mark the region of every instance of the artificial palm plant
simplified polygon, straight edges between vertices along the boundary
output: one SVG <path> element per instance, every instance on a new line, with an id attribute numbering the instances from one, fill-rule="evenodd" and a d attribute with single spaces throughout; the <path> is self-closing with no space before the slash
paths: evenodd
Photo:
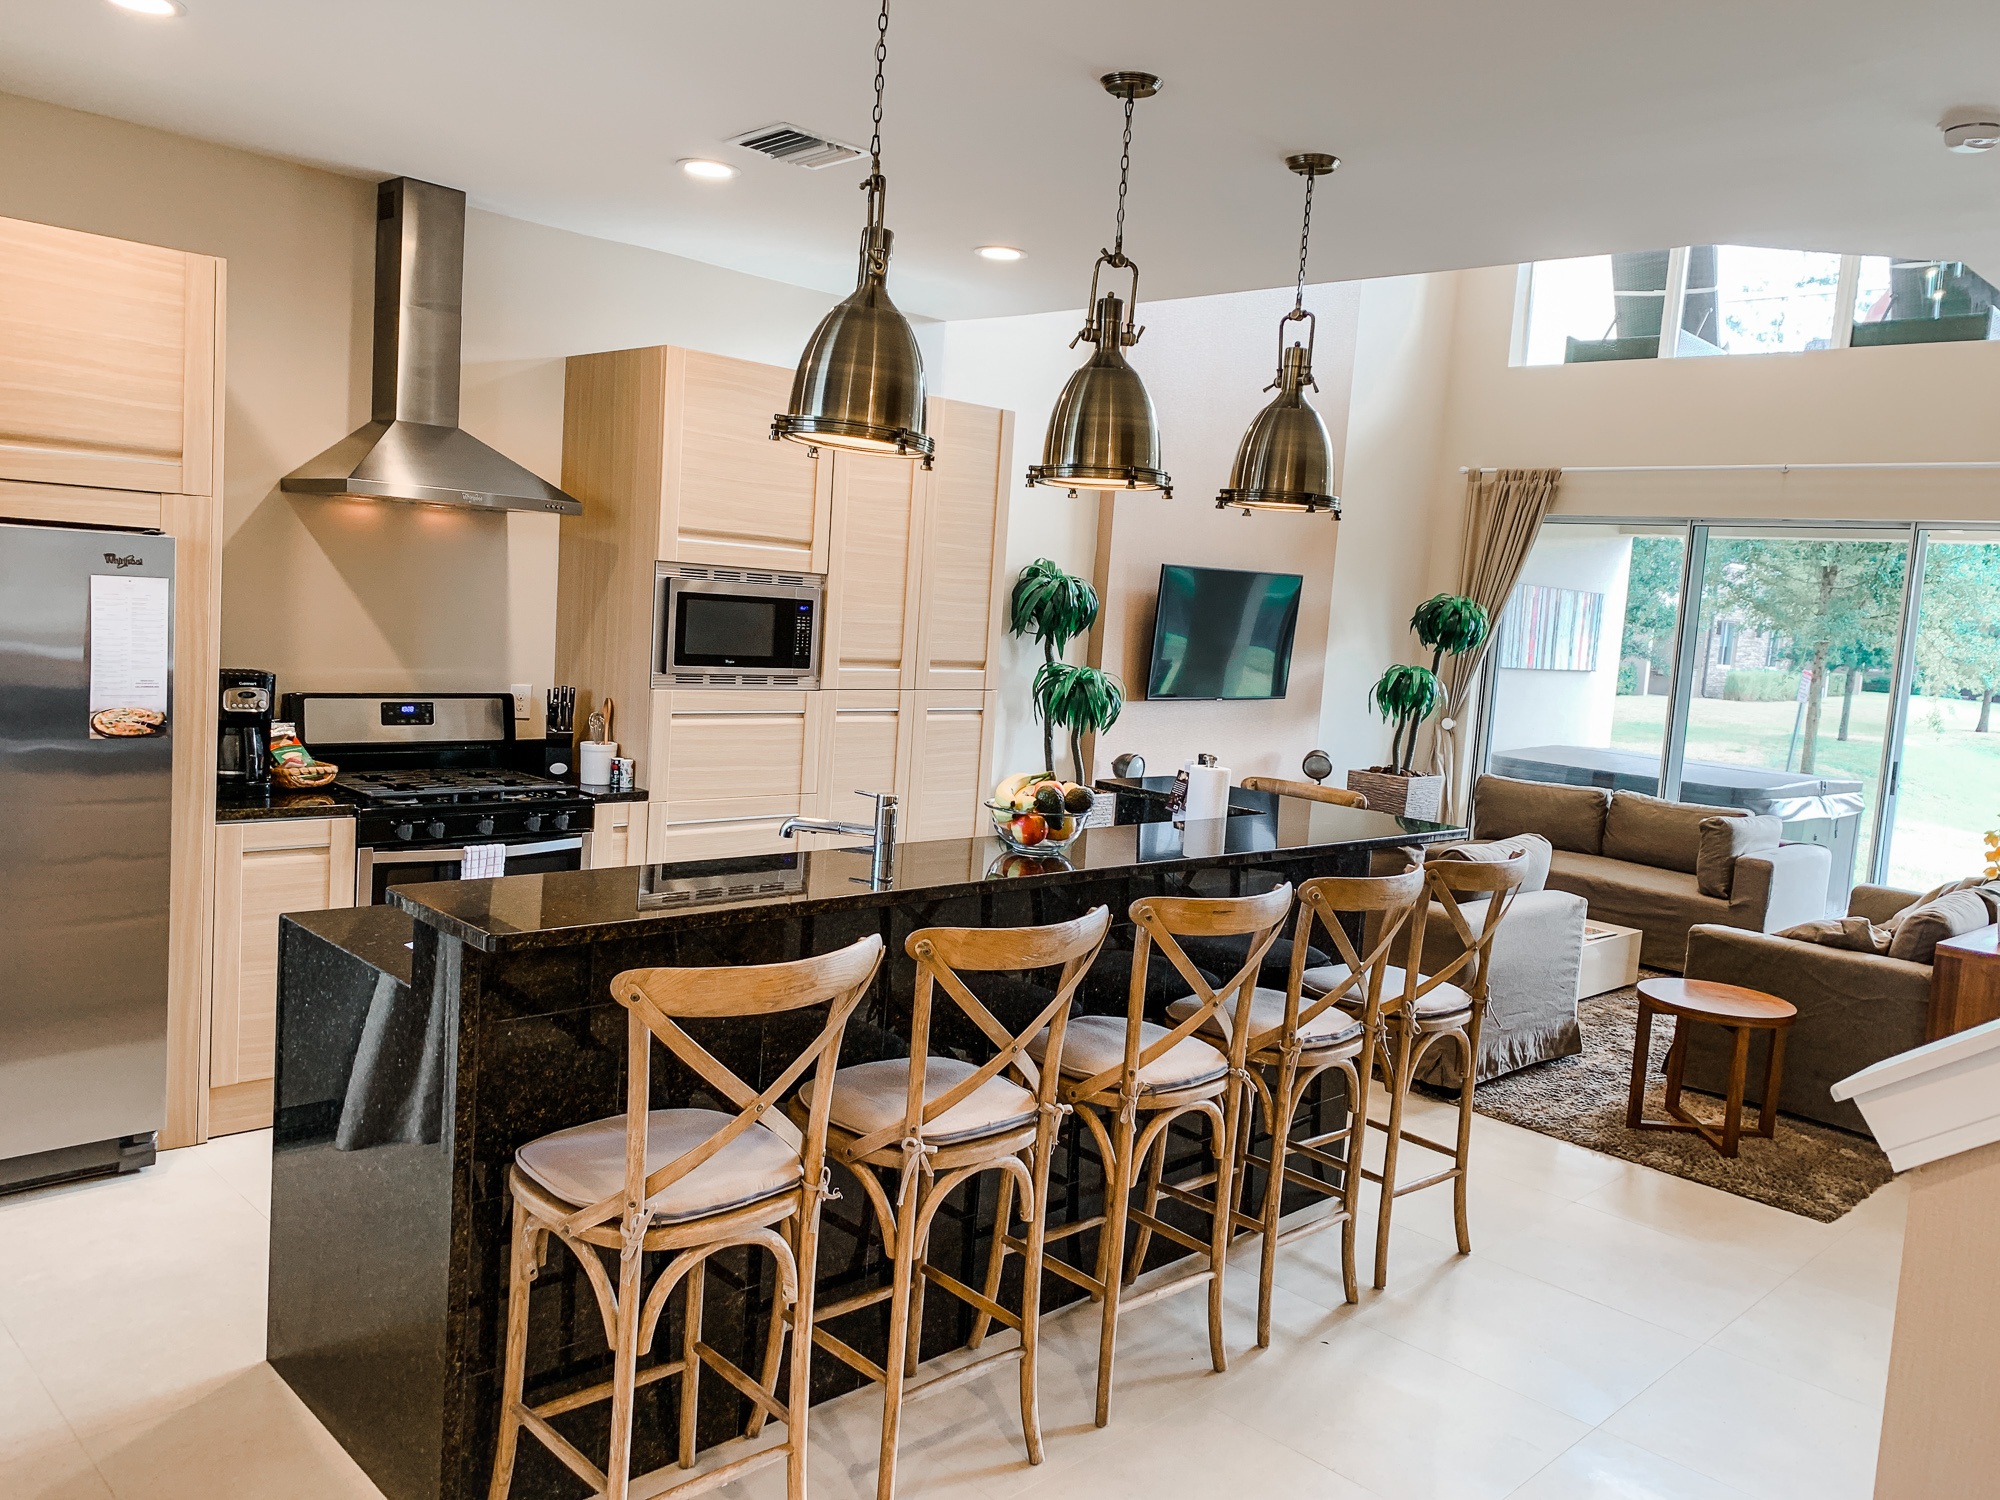
<path id="1" fill-rule="evenodd" d="M 1081 748 L 1082 735 L 1108 729 L 1119 718 L 1124 702 L 1124 688 L 1114 676 L 1096 668 L 1062 662 L 1062 651 L 1095 623 L 1099 612 L 1099 599 L 1088 581 L 1066 573 L 1051 560 L 1042 557 L 1023 569 L 1011 596 L 1010 632 L 1037 640 L 1043 647 L 1044 661 L 1035 676 L 1031 690 L 1037 719 L 1043 724 L 1044 770 L 1053 776 L 1055 729 L 1067 730 L 1078 783 L 1085 780 Z"/>
<path id="2" fill-rule="evenodd" d="M 1434 652 L 1430 667 L 1399 665 L 1389 667 L 1370 691 L 1370 700 L 1382 717 L 1395 726 L 1388 772 L 1411 776 L 1422 723 L 1449 701 L 1439 673 L 1445 658 L 1479 649 L 1491 633 L 1491 619 L 1484 607 L 1471 598 L 1440 593 L 1418 605 L 1410 624 L 1421 643 Z"/>

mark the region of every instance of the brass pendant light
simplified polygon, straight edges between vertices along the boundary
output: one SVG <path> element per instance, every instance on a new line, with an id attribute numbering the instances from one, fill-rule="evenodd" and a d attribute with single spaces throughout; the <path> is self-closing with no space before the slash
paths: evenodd
<path id="1" fill-rule="evenodd" d="M 1027 483 L 1104 491 L 1157 491 L 1171 498 L 1171 479 L 1161 466 L 1158 426 L 1150 395 L 1122 352 L 1136 343 L 1145 330 L 1134 325 L 1139 269 L 1123 252 L 1133 108 L 1136 100 L 1157 94 L 1161 80 L 1147 73 L 1117 72 L 1100 79 L 1107 92 L 1124 100 L 1125 119 L 1114 247 L 1101 252 L 1094 266 L 1086 325 L 1071 343 L 1090 342 L 1096 351 L 1069 379 L 1055 406 L 1047 429 L 1043 463 L 1028 468 Z M 1130 305 L 1111 293 L 1098 297 L 1099 272 L 1105 267 L 1132 272 Z"/>
<path id="2" fill-rule="evenodd" d="M 930 468 L 934 445 L 926 430 L 926 402 L 921 353 L 911 326 L 889 297 L 885 284 L 894 235 L 884 225 L 886 183 L 881 170 L 881 134 L 889 0 L 882 0 L 877 28 L 870 174 L 862 185 L 867 194 L 867 223 L 862 236 L 856 290 L 827 314 L 809 340 L 796 371 L 787 412 L 773 417 L 771 435 L 811 446 L 919 459 Z"/>
<path id="3" fill-rule="evenodd" d="M 1341 509 L 1334 488 L 1334 452 L 1325 424 L 1304 393 L 1307 387 L 1318 389 L 1310 371 L 1317 319 L 1303 307 L 1314 178 L 1336 170 L 1339 159 L 1327 153 L 1302 153 L 1286 158 L 1287 168 L 1307 179 L 1295 305 L 1280 321 L 1278 374 L 1269 389 L 1279 394 L 1254 418 L 1240 445 L 1227 487 L 1218 492 L 1217 507 L 1309 514 L 1325 511 L 1338 518 Z M 1302 321 L 1308 324 L 1306 343 L 1285 345 L 1286 325 Z"/>

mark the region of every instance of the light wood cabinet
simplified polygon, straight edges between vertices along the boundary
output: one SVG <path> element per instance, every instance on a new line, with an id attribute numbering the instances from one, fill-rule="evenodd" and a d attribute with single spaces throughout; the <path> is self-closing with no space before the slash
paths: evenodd
<path id="1" fill-rule="evenodd" d="M 215 934 L 208 1077 L 208 1133 L 214 1135 L 270 1126 L 274 1075 L 279 918 L 285 912 L 344 908 L 353 905 L 355 885 L 355 829 L 349 817 L 226 823 L 216 828 Z"/>
<path id="2" fill-rule="evenodd" d="M 646 858 L 649 804 L 642 802 L 600 803 L 594 810 L 593 831 L 590 853 L 590 868 L 613 868 L 642 863 Z"/>
<path id="3" fill-rule="evenodd" d="M 1004 579 L 1008 468 L 1012 454 L 1013 413 L 959 402 L 935 401 L 930 404 L 930 427 L 938 448 L 924 518 L 914 670 L 906 685 L 927 689 L 984 690 L 998 685 L 989 675 L 1005 624 L 1006 593 Z"/>
<path id="4" fill-rule="evenodd" d="M 161 1146 L 191 1145 L 206 1137 L 209 990 L 212 965 L 213 800 L 220 587 L 225 264 L 216 258 L 0 218 L 0 519 L 161 532 L 177 542 L 174 617 L 175 727 L 173 747 L 166 1104 Z"/>
<path id="5" fill-rule="evenodd" d="M 1012 414 L 948 400 L 930 403 L 936 467 L 768 441 L 770 418 L 789 398 L 790 370 L 668 347 L 578 356 L 567 362 L 563 482 L 585 511 L 562 522 L 556 678 L 578 687 L 580 713 L 606 695 L 618 701 L 617 737 L 653 800 L 641 843 L 652 860 L 772 851 L 779 823 L 794 814 L 863 821 L 868 806 L 854 790 L 895 790 L 903 800 L 904 837 L 974 833 L 991 755 L 991 671 L 1005 600 L 1001 581 Z M 827 576 L 819 690 L 651 688 L 654 571 L 656 560 Z"/>
<path id="6" fill-rule="evenodd" d="M 15 220 L 0 220 L 0 477 L 42 483 L 163 494 L 211 494 L 215 488 L 218 263 L 209 257 Z"/>
<path id="7" fill-rule="evenodd" d="M 981 807 L 990 790 L 992 749 L 997 693 L 963 690 L 916 693 L 911 725 L 910 815 L 903 836 L 912 839 L 942 839 L 980 836 L 990 831 L 990 821 Z"/>

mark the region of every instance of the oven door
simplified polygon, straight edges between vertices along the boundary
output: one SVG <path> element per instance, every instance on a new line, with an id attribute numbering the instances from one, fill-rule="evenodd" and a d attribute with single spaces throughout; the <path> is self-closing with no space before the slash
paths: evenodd
<path id="1" fill-rule="evenodd" d="M 430 883 L 460 879 L 465 852 L 462 848 L 364 848 L 357 849 L 355 905 L 385 904 L 390 886 Z M 506 873 L 510 875 L 545 873 L 583 869 L 588 865 L 590 834 L 586 832 L 562 838 L 507 845 Z"/>

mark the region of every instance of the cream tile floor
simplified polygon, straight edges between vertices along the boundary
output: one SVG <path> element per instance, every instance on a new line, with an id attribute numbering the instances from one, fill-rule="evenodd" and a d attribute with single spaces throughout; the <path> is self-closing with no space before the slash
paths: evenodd
<path id="1" fill-rule="evenodd" d="M 979 1500 L 1087 1495 L 1113 1500 L 1243 1493 L 1312 1500 L 1786 1500 L 1870 1495 L 1906 1198 L 1894 1183 L 1835 1225 L 1820 1225 L 1480 1117 L 1475 1130 L 1474 1255 L 1455 1255 L 1448 1194 L 1430 1191 L 1398 1203 L 1390 1289 L 1343 1304 L 1332 1232 L 1281 1254 L 1273 1347 L 1253 1349 L 1254 1246 L 1231 1264 L 1231 1372 L 1209 1372 L 1199 1294 L 1140 1309 L 1122 1324 L 1112 1426 L 1091 1427 L 1096 1328 L 1087 1304 L 1049 1320 L 1041 1384 L 1048 1462 L 1024 1463 L 1010 1367 L 909 1408 L 900 1493 Z M 14 1500 L 364 1500 L 378 1492 L 262 1361 L 270 1138 L 260 1132 L 168 1154 L 144 1175 L 0 1199 L 0 1495 Z M 816 1409 L 812 1433 L 814 1494 L 834 1500 L 873 1496 L 880 1399 L 865 1391 Z M 783 1486 L 770 1471 L 723 1495 L 770 1500 Z"/>

